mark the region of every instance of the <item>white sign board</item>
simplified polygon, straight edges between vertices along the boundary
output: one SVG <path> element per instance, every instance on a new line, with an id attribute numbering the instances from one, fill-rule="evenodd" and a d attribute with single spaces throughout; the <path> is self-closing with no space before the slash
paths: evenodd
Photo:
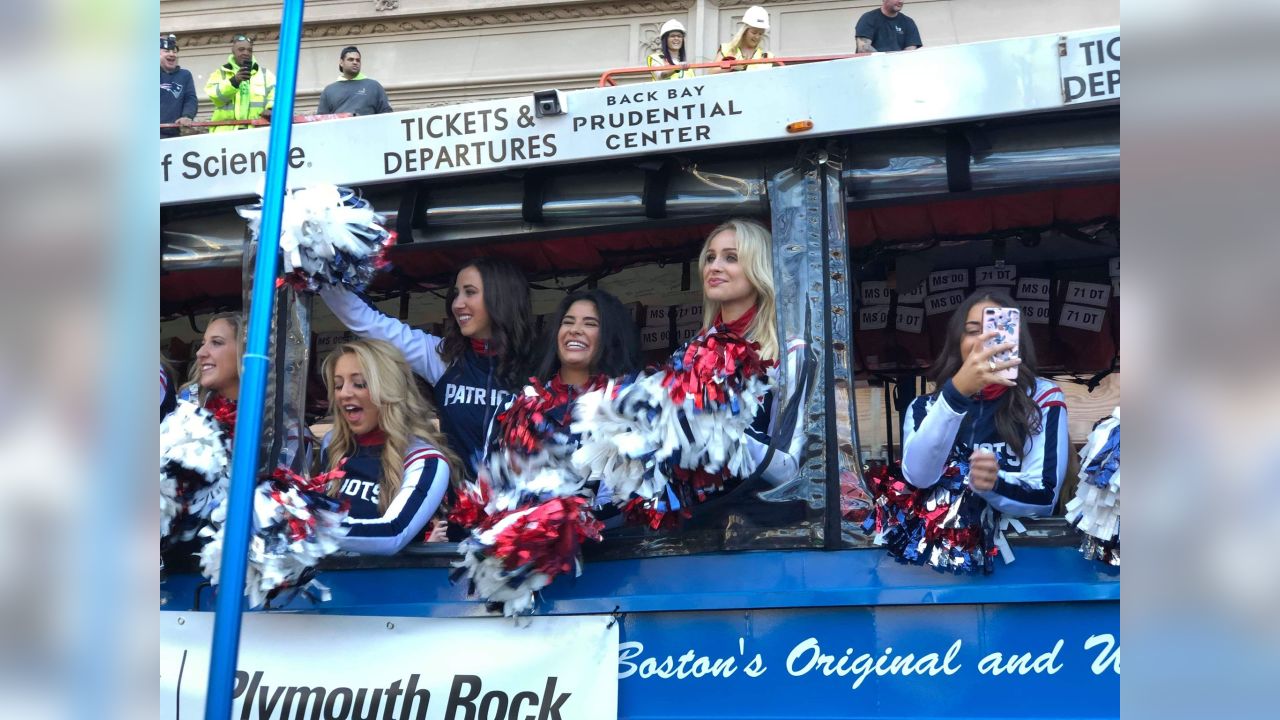
<path id="1" fill-rule="evenodd" d="M 1078 36 L 1053 34 L 929 48 L 925 53 L 894 53 L 775 68 L 767 72 L 726 73 L 678 82 L 630 84 L 565 91 L 563 114 L 536 116 L 532 95 L 295 125 L 287 158 L 291 188 L 317 184 L 362 185 L 731 146 L 754 150 L 759 143 L 792 139 L 787 126 L 800 120 L 812 123 L 811 137 L 951 122 L 961 118 L 996 117 L 1062 108 L 1068 72 L 1082 83 L 1087 101 L 1095 85 L 1090 73 L 1103 72 L 1097 87 L 1108 88 L 1108 64 L 1095 66 L 1080 44 L 1094 32 Z M 155 157 L 162 205 L 259 195 L 265 175 L 269 129 L 265 128 L 203 134 L 158 141 Z M 1059 47 L 1070 50 L 1060 59 Z"/>
<path id="2" fill-rule="evenodd" d="M 244 615 L 232 717 L 283 720 L 287 718 L 405 718 L 427 720 L 450 718 L 535 717 L 591 720 L 617 718 L 619 629 L 609 616 L 532 617 L 517 623 L 505 618 L 438 619 L 261 613 Z M 160 718 L 202 718 L 209 668 L 213 612 L 161 612 L 160 683 Z"/>
<path id="3" fill-rule="evenodd" d="M 692 325 L 699 326 L 702 324 L 704 307 L 700 304 L 687 304 L 674 306 L 673 311 L 675 314 L 677 326 L 687 326 Z"/>
<path id="4" fill-rule="evenodd" d="M 641 350 L 645 351 L 666 349 L 670 347 L 670 328 L 664 325 L 656 327 L 648 327 L 642 330 L 641 335 Z"/>
<path id="5" fill-rule="evenodd" d="M 666 327 L 668 323 L 668 314 L 670 310 L 670 306 L 661 305 L 663 306 L 648 306 L 646 309 L 646 315 L 645 328 Z"/>
<path id="6" fill-rule="evenodd" d="M 858 330 L 870 331 L 871 330 L 880 330 L 887 327 L 890 305 L 877 305 L 879 306 L 865 307 L 859 311 L 859 317 Z"/>
<path id="7" fill-rule="evenodd" d="M 353 332 L 348 330 L 346 331 L 339 331 L 319 333 L 315 333 L 315 346 L 317 356 L 322 357 L 330 351 L 342 344 L 358 339 L 358 336 Z"/>
<path id="8" fill-rule="evenodd" d="M 1106 308 L 1110 300 L 1111 288 L 1108 284 L 1091 283 L 1076 281 L 1072 281 L 1068 285 L 1065 301 L 1069 303 L 1082 303 Z"/>
<path id="9" fill-rule="evenodd" d="M 910 303 L 914 304 L 923 303 L 926 295 L 926 283 L 923 281 L 913 288 L 905 290 L 899 289 L 898 298 L 898 303 Z"/>
<path id="10" fill-rule="evenodd" d="M 1115 99 L 1120 98 L 1120 32 L 1117 28 L 1101 32 L 1071 36 L 1063 36 L 1061 43 L 1062 52 L 1059 63 L 1064 104 L 1072 104 Z"/>
<path id="11" fill-rule="evenodd" d="M 1064 304 L 1059 320 L 1059 325 L 1095 332 L 1100 332 L 1105 316 L 1105 309 L 1072 304 Z"/>
<path id="12" fill-rule="evenodd" d="M 976 268 L 974 281 L 976 285 L 1013 285 L 1016 281 L 1017 273 L 1015 265 L 983 266 Z"/>
<path id="13" fill-rule="evenodd" d="M 954 269 L 933 272 L 929 275 L 928 282 L 929 293 L 933 293 L 960 288 L 967 288 L 969 281 L 969 269 Z"/>
<path id="14" fill-rule="evenodd" d="M 1016 293 L 1019 300 L 1049 300 L 1050 296 L 1050 280 L 1046 278 L 1025 277 L 1018 280 Z"/>
<path id="15" fill-rule="evenodd" d="M 925 313 L 923 308 L 898 305 L 896 308 L 895 319 L 896 329 L 900 331 L 918 334 L 923 332 Z"/>
<path id="16" fill-rule="evenodd" d="M 966 294 L 963 290 L 955 290 L 957 291 L 947 292 L 931 295 L 926 298 L 925 308 L 928 315 L 934 315 L 949 312 L 960 306 L 964 299 Z"/>
<path id="17" fill-rule="evenodd" d="M 1050 320 L 1050 310 L 1048 301 L 1032 300 L 1028 301 L 1021 301 L 1022 315 L 1023 319 L 1028 323 L 1037 324 L 1049 324 Z"/>
<path id="18" fill-rule="evenodd" d="M 890 299 L 890 290 L 886 281 L 864 281 L 860 283 L 860 296 L 862 305 L 869 306 L 889 303 Z"/>

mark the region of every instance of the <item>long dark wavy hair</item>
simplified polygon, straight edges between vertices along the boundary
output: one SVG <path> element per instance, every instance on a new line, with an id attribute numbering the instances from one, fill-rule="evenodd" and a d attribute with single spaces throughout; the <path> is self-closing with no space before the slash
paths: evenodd
<path id="1" fill-rule="evenodd" d="M 491 328 L 490 345 L 497 355 L 497 378 L 507 390 L 513 390 L 523 386 L 527 381 L 530 362 L 527 354 L 532 345 L 533 336 L 530 291 L 527 279 L 523 272 L 512 263 L 498 258 L 482 257 L 471 260 L 460 268 L 459 272 L 469 267 L 475 268 L 480 274 L 483 287 L 483 301 L 490 320 Z M 458 295 L 456 284 L 449 289 L 446 300 L 447 311 L 443 341 L 440 346 L 440 354 L 445 365 L 451 365 L 462 356 L 470 346 L 470 340 L 462 334 L 453 313 L 452 306 Z"/>
<path id="2" fill-rule="evenodd" d="M 1019 354 L 1022 361 L 1018 368 L 1016 386 L 1003 394 L 997 402 L 995 420 L 997 431 L 1009 450 L 1021 456 L 1025 449 L 1029 438 L 1041 432 L 1040 412 L 1034 398 L 1037 374 L 1034 344 L 1024 316 L 1020 320 Z M 962 302 L 948 322 L 943 348 L 931 367 L 930 378 L 939 386 L 957 373 L 965 359 L 960 350 L 968 314 L 976 304 L 990 302 L 1002 307 L 1022 309 L 1012 298 L 1002 291 L 990 289 L 973 293 Z"/>
<path id="3" fill-rule="evenodd" d="M 674 65 L 686 62 L 686 52 L 685 45 L 682 44 L 678 57 L 673 57 L 668 44 L 668 39 L 671 32 L 680 32 L 687 42 L 688 38 L 687 33 L 678 30 L 674 30 L 662 35 L 660 39 L 661 53 L 667 65 Z"/>
<path id="4" fill-rule="evenodd" d="M 572 292 L 564 297 L 548 320 L 542 334 L 541 355 L 536 366 L 536 377 L 542 382 L 548 382 L 560 369 L 557 336 L 561 324 L 570 307 L 576 302 L 586 300 L 595 305 L 599 318 L 599 336 L 590 370 L 592 374 L 603 374 L 609 377 L 619 377 L 641 370 L 642 364 L 638 330 L 631 314 L 620 300 L 610 293 L 599 289 Z"/>

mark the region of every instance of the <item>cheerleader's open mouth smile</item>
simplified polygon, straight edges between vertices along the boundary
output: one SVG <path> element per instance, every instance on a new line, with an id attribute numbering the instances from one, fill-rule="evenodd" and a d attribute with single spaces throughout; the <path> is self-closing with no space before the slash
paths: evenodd
<path id="1" fill-rule="evenodd" d="M 354 353 L 343 353 L 333 366 L 333 388 L 334 406 L 332 410 L 336 417 L 339 414 L 354 434 L 362 435 L 380 428 L 380 411 L 377 403 L 372 396 L 369 383 L 364 374 L 364 369 Z"/>
<path id="2" fill-rule="evenodd" d="M 354 426 L 360 424 L 360 420 L 364 417 L 364 409 L 358 405 L 343 405 L 343 411 L 344 415 L 349 423 Z"/>
<path id="3" fill-rule="evenodd" d="M 599 312 L 594 303 L 585 299 L 574 302 L 563 315 L 557 337 L 557 351 L 562 367 L 584 370 L 590 368 L 600 332 L 600 323 Z"/>
<path id="4" fill-rule="evenodd" d="M 588 365 L 592 354 L 592 344 L 583 336 L 574 336 L 562 339 L 560 346 L 560 353 L 562 364 L 579 365 Z"/>

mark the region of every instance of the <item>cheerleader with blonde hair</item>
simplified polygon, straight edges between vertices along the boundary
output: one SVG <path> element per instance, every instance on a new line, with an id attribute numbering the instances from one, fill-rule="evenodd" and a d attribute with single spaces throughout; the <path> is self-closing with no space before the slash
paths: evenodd
<path id="1" fill-rule="evenodd" d="M 343 549 L 366 554 L 393 555 L 419 536 L 440 507 L 451 484 L 462 482 L 462 465 L 431 422 L 436 413 L 417 388 L 412 371 L 401 352 L 385 341 L 360 340 L 343 344 L 326 358 L 322 369 L 335 426 L 324 439 L 321 463 L 326 471 L 340 470 L 343 475 L 332 482 L 329 494 L 350 503 Z"/>

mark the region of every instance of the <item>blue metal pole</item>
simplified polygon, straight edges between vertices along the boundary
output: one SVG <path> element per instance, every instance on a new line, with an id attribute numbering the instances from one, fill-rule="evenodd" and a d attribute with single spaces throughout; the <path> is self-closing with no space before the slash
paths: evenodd
<path id="1" fill-rule="evenodd" d="M 206 720 L 231 719 L 232 693 L 237 662 L 254 490 L 257 478 L 258 452 L 267 379 L 270 323 L 272 314 L 282 211 L 286 184 L 304 0 L 285 0 L 280 33 L 277 84 L 270 128 L 265 185 L 250 310 L 245 339 L 245 350 L 233 447 L 232 468 L 219 583 L 205 709 Z"/>

